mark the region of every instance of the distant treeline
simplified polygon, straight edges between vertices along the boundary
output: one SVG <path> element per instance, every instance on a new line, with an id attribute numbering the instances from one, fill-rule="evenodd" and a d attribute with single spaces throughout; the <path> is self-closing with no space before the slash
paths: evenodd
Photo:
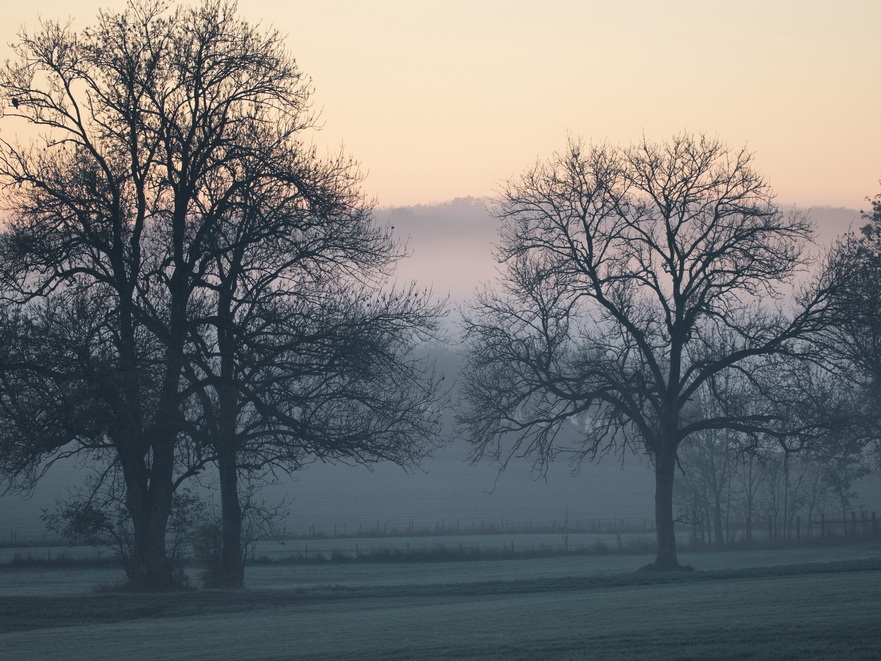
<path id="1" fill-rule="evenodd" d="M 681 472 L 678 476 L 675 494 L 680 523 L 691 527 L 692 540 L 720 546 L 733 543 L 748 543 L 757 539 L 779 542 L 834 536 L 877 534 L 876 514 L 857 504 L 855 484 L 872 472 L 873 456 L 857 444 L 838 443 L 819 450 L 789 453 L 770 445 L 765 447 L 745 445 L 743 439 L 732 433 L 713 433 L 697 437 L 684 446 L 680 454 Z"/>

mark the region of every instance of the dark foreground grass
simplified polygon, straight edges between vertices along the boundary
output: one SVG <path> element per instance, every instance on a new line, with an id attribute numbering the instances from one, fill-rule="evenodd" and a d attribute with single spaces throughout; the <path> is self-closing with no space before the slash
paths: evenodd
<path id="1" fill-rule="evenodd" d="M 70 658 L 230 659 L 345 658 L 485 658 L 490 659 L 565 658 L 708 658 L 881 659 L 881 559 L 745 570 L 662 574 L 643 572 L 601 576 L 439 585 L 224 592 L 204 590 L 184 593 L 143 595 L 117 594 L 72 597 L 0 599 L 0 649 L 5 659 Z"/>

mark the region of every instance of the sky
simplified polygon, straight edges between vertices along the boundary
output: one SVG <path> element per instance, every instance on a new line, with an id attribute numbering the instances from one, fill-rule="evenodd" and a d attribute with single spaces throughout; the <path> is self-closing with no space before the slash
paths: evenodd
<path id="1" fill-rule="evenodd" d="M 493 196 L 501 183 L 565 146 L 567 136 L 625 145 L 643 137 L 660 141 L 684 130 L 707 133 L 736 148 L 746 145 L 783 204 L 867 208 L 865 198 L 881 192 L 881 51 L 877 39 L 881 2 L 870 0 L 657 1 L 495 0 L 324 0 L 320 2 L 253 0 L 239 5 L 242 17 L 287 34 L 288 49 L 314 83 L 314 106 L 322 111 L 323 128 L 313 139 L 322 151 L 337 152 L 341 146 L 360 162 L 365 173 L 364 192 L 380 206 L 432 204 L 460 197 Z M 99 8 L 122 9 L 122 0 L 35 0 L 6 4 L 0 24 L 0 59 L 7 59 L 19 26 L 36 27 L 39 19 L 73 19 L 76 28 L 92 23 Z"/>

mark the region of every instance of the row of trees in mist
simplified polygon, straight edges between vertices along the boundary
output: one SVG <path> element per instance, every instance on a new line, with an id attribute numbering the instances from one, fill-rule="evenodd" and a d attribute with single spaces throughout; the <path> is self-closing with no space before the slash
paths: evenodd
<path id="1" fill-rule="evenodd" d="M 438 444 L 445 399 L 426 344 L 437 337 L 443 309 L 426 290 L 387 286 L 401 249 L 371 215 L 355 164 L 346 157 L 320 158 L 304 139 L 314 124 L 310 84 L 275 34 L 236 19 L 234 5 L 218 0 L 176 10 L 153 0 L 136 0 L 123 13 L 101 13 L 95 26 L 78 33 L 52 22 L 20 38 L 16 59 L 0 72 L 6 122 L 40 127 L 46 136 L 30 147 L 0 140 L 0 172 L 8 216 L 0 236 L 0 470 L 11 486 L 31 486 L 52 459 L 88 455 L 101 469 L 72 519 L 110 491 L 131 533 L 126 569 L 136 588 L 168 588 L 177 583 L 166 538 L 185 487 L 212 466 L 220 486 L 221 514 L 217 586 L 242 586 L 244 498 L 241 484 L 276 470 L 295 471 L 311 460 L 416 464 Z M 679 452 L 703 434 L 737 432 L 748 446 L 816 450 L 845 434 L 861 446 L 875 438 L 871 409 L 878 372 L 878 229 L 847 239 L 809 273 L 804 248 L 812 233 L 808 219 L 781 211 L 747 151 L 732 152 L 716 140 L 682 134 L 665 143 L 587 147 L 577 141 L 508 184 L 499 199 L 501 282 L 478 297 L 463 315 L 465 363 L 457 406 L 458 430 L 474 444 L 473 459 L 529 460 L 540 470 L 562 454 L 577 463 L 609 450 L 645 452 L 655 464 L 659 570 L 678 568 L 674 531 L 674 479 Z M 578 439 L 557 433 L 577 423 Z M 881 227 L 881 208 L 876 204 L 873 227 Z"/>
<path id="2" fill-rule="evenodd" d="M 784 541 L 813 538 L 833 532 L 837 534 L 850 530 L 847 517 L 853 506 L 856 482 L 872 471 L 872 457 L 859 442 L 836 443 L 827 438 L 811 447 L 798 452 L 787 452 L 775 443 L 761 443 L 727 431 L 701 434 L 691 438 L 683 446 L 678 457 L 681 468 L 674 494 L 678 521 L 692 526 L 692 536 L 706 543 L 721 547 L 731 543 L 750 543 L 757 539 Z"/>

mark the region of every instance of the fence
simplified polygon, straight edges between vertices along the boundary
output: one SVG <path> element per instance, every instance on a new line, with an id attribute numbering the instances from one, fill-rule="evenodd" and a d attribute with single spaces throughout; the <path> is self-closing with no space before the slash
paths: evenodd
<path id="1" fill-rule="evenodd" d="M 285 527 L 281 538 L 293 540 L 298 539 L 354 538 L 411 537 L 437 537 L 479 535 L 505 535 L 584 533 L 598 534 L 654 532 L 654 521 L 649 517 L 631 517 L 597 518 L 513 521 L 508 519 L 469 521 L 440 519 L 431 524 L 417 524 L 414 519 L 403 525 L 395 526 L 381 520 L 372 525 L 335 523 L 331 526 L 323 526 L 311 523 L 303 527 Z"/>
<path id="2" fill-rule="evenodd" d="M 804 521 L 800 516 L 793 517 L 787 521 L 772 517 L 754 519 L 750 522 L 740 520 L 723 522 L 723 534 L 726 543 L 774 542 L 797 542 L 846 538 L 865 539 L 879 536 L 879 524 L 876 512 L 868 512 L 863 508 L 859 513 L 855 510 L 850 512 L 850 516 L 840 519 L 828 518 L 822 513 L 816 518 L 811 517 Z M 694 525 L 680 526 L 680 529 L 690 529 L 692 542 L 708 542 L 714 534 L 711 526 L 701 523 Z"/>
<path id="3" fill-rule="evenodd" d="M 370 526 L 338 524 L 322 527 L 313 523 L 283 536 L 284 543 L 258 542 L 253 558 L 264 557 L 273 561 L 296 558 L 308 561 L 335 559 L 393 558 L 494 557 L 587 552 L 596 553 L 649 552 L 654 544 L 654 522 L 650 517 L 610 518 L 511 521 L 504 519 L 478 522 L 440 519 L 432 525 L 417 525 L 414 520 L 398 528 L 380 520 Z M 823 514 L 806 520 L 797 515 L 787 523 L 775 518 L 756 518 L 748 525 L 746 521 L 730 519 L 723 522 L 722 537 L 725 545 L 776 544 L 819 542 L 824 540 L 855 541 L 881 536 L 877 514 L 864 509 L 849 512 L 847 517 L 827 517 Z M 52 557 L 47 549 L 63 546 L 74 552 L 70 542 L 43 534 L 41 538 L 23 540 L 16 531 L 10 531 L 8 542 L 0 539 L 0 559 L 8 561 L 15 549 L 32 548 L 38 556 Z M 697 524 L 676 523 L 677 541 L 684 545 L 706 545 L 716 541 L 714 528 L 705 521 Z"/>
<path id="4" fill-rule="evenodd" d="M 590 553 L 599 554 L 630 552 L 652 552 L 654 545 L 654 532 L 644 533 L 593 533 L 579 532 L 490 534 L 467 534 L 425 537 L 320 538 L 291 540 L 280 542 L 258 541 L 251 553 L 252 559 L 258 562 L 304 562 L 335 560 L 400 561 L 415 560 L 485 559 Z"/>

